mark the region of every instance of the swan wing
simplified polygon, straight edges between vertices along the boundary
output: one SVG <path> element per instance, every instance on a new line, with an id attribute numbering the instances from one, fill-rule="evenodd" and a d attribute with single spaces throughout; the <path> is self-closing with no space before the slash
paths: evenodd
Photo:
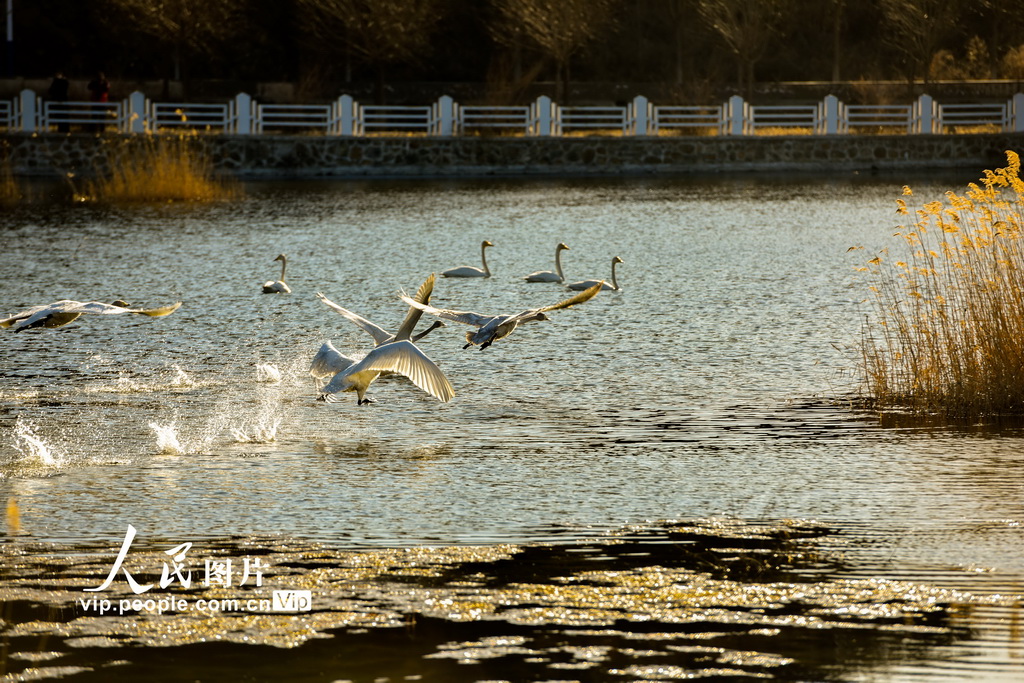
<path id="1" fill-rule="evenodd" d="M 558 303 L 529 311 L 529 313 L 537 313 L 566 308 L 585 302 L 597 295 L 601 290 L 604 284 L 603 280 L 596 284 L 573 296 Z"/>
<path id="2" fill-rule="evenodd" d="M 317 297 L 329 307 L 355 324 L 373 337 L 375 344 L 380 345 L 392 339 L 392 335 L 382 328 L 360 316 L 334 303 L 321 293 L 317 292 Z"/>
<path id="3" fill-rule="evenodd" d="M 63 310 L 62 305 L 74 305 L 80 303 L 68 300 L 63 300 L 54 303 L 35 306 L 0 320 L 0 327 L 7 328 L 14 326 L 16 329 L 29 324 L 55 312 L 59 312 Z"/>
<path id="4" fill-rule="evenodd" d="M 311 362 L 309 371 L 312 376 L 319 378 L 336 374 L 346 369 L 356 362 L 355 360 L 339 352 L 330 341 L 326 341 L 321 347 Z"/>
<path id="5" fill-rule="evenodd" d="M 400 326 L 394 336 L 394 340 L 406 340 L 411 339 L 414 328 L 418 323 L 422 315 L 423 311 L 411 305 L 408 311 Z M 428 304 L 435 284 L 436 278 L 435 274 L 431 274 L 421 285 L 413 298 L 418 302 L 422 304 Z"/>
<path id="6" fill-rule="evenodd" d="M 374 376 L 382 372 L 391 372 L 400 374 L 406 377 L 422 390 L 445 403 L 454 397 L 454 389 L 439 367 L 411 342 L 406 339 L 385 344 L 375 348 L 362 359 L 344 371 L 338 373 L 324 389 L 322 393 L 336 393 L 349 383 L 350 378 L 354 379 L 364 373 L 370 373 Z"/>
<path id="7" fill-rule="evenodd" d="M 167 306 L 145 309 L 93 301 L 84 303 L 74 302 L 69 302 L 77 305 L 64 305 L 59 312 L 69 313 L 111 315 L 127 313 L 139 314 L 154 317 L 159 317 L 168 315 L 176 310 L 181 306 L 181 301 Z"/>
<path id="8" fill-rule="evenodd" d="M 399 296 L 405 303 L 422 311 L 428 313 L 437 317 L 478 327 L 483 326 L 494 317 L 470 312 L 445 309 L 439 309 L 428 304 L 422 304 L 404 295 Z"/>

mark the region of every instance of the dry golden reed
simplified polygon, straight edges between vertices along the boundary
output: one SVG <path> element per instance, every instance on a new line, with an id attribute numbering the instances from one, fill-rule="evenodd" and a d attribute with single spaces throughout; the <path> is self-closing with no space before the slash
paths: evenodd
<path id="1" fill-rule="evenodd" d="M 238 184 L 216 178 L 211 160 L 184 136 L 148 136 L 140 139 L 124 141 L 112 152 L 109 171 L 95 180 L 87 181 L 75 198 L 80 201 L 94 201 L 111 203 L 195 201 L 199 202 L 235 198 L 240 192 Z"/>
<path id="2" fill-rule="evenodd" d="M 898 228 L 896 248 L 886 249 L 861 268 L 871 280 L 872 312 L 864 327 L 861 350 L 864 378 L 870 395 L 880 406 L 899 406 L 955 417 L 974 417 L 986 415 L 1024 415 L 1024 212 L 1024 182 L 1020 177 L 1020 159 L 1016 153 L 1007 151 L 1007 167 L 985 173 L 978 183 L 970 183 L 963 196 L 947 191 L 945 200 L 914 205 L 913 192 L 906 186 L 897 210 L 915 222 Z"/>

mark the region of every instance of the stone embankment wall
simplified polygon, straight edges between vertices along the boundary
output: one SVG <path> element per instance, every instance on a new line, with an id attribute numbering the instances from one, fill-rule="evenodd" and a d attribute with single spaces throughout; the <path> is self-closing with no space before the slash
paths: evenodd
<path id="1" fill-rule="evenodd" d="M 973 170 L 1003 167 L 1006 149 L 1024 152 L 1024 133 L 1000 133 L 968 135 L 817 135 L 734 137 L 562 137 L 558 138 L 488 137 L 425 138 L 421 137 L 324 137 L 271 135 L 249 136 L 198 136 L 181 138 L 186 144 L 195 146 L 211 159 L 216 170 L 245 178 L 303 178 L 476 176 L 487 175 L 597 175 L 755 171 L 840 172 L 962 168 Z M 48 135 L 0 134 L 0 160 L 19 176 L 93 175 L 107 168 L 112 157 L 152 142 L 147 136 Z"/>

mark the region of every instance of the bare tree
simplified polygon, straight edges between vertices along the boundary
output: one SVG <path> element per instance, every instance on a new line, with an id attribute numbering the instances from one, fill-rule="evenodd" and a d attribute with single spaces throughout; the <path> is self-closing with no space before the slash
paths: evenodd
<path id="1" fill-rule="evenodd" d="M 955 25 L 961 6 L 960 0 L 879 0 L 885 21 L 885 29 L 882 33 L 883 40 L 902 58 L 903 70 L 911 87 L 917 75 L 922 75 L 925 83 L 929 82 L 928 66 L 944 40 Z"/>
<path id="2" fill-rule="evenodd" d="M 586 45 L 600 36 L 603 30 L 609 25 L 617 0 L 493 0 L 500 19 L 491 25 L 492 36 L 499 42 L 516 48 L 525 40 L 529 42 L 554 61 L 556 69 L 556 99 L 560 102 L 568 102 L 571 58 Z"/>
<path id="3" fill-rule="evenodd" d="M 168 51 L 172 60 L 172 78 L 182 82 L 187 92 L 190 61 L 199 57 L 211 55 L 234 34 L 234 29 L 245 6 L 245 0 L 104 0 L 106 11 L 103 16 L 113 31 L 129 41 L 137 40 L 141 37 Z"/>
<path id="4" fill-rule="evenodd" d="M 385 68 L 390 65 L 416 62 L 427 54 L 433 33 L 443 16 L 444 0 L 298 0 L 302 13 L 301 23 L 307 32 L 316 38 L 323 52 L 328 54 L 341 48 L 372 67 L 376 74 L 375 98 L 378 103 L 384 103 Z"/>
<path id="5" fill-rule="evenodd" d="M 703 18 L 725 43 L 736 59 L 738 87 L 750 98 L 753 92 L 754 69 L 778 35 L 790 5 L 790 0 L 699 0 L 698 9 Z"/>

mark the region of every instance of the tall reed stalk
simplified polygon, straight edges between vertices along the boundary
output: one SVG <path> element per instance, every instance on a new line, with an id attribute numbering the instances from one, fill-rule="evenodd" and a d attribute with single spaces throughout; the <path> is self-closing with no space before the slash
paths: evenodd
<path id="1" fill-rule="evenodd" d="M 239 192 L 238 185 L 215 177 L 211 160 L 187 136 L 146 136 L 145 138 L 122 141 L 111 153 L 109 170 L 97 179 L 87 181 L 75 198 L 81 201 L 128 202 L 208 201 L 234 198 Z"/>
<path id="2" fill-rule="evenodd" d="M 861 268 L 871 280 L 872 306 L 862 336 L 861 353 L 864 376 L 869 393 L 881 406 L 901 406 L 954 417 L 974 417 L 984 415 L 1024 415 L 1024 183 L 1021 179 L 1019 155 L 1007 151 L 1008 167 L 986 172 L 979 183 L 970 183 L 964 195 L 947 192 L 945 201 L 930 201 L 915 209 L 910 188 L 904 188 L 904 197 L 897 201 L 899 213 L 916 218 L 914 224 L 898 228 L 898 247 L 885 250 Z"/>

